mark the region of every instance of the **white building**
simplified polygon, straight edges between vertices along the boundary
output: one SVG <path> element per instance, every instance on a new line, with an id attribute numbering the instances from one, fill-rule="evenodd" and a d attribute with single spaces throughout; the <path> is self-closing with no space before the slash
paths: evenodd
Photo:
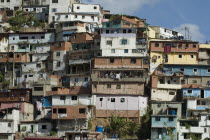
<path id="1" fill-rule="evenodd" d="M 1 0 L 0 3 L 0 9 L 4 9 L 17 10 L 21 8 L 22 4 L 22 0 Z"/>
<path id="2" fill-rule="evenodd" d="M 19 118 L 20 112 L 19 110 L 15 110 L 13 109 L 12 111 L 7 113 L 3 116 L 1 116 L 0 123 L 0 133 L 3 135 L 0 135 L 0 139 L 3 140 L 14 140 L 15 133 L 18 131 Z"/>
<path id="3" fill-rule="evenodd" d="M 154 30 L 156 34 L 156 38 L 159 39 L 184 39 L 182 34 L 176 31 L 162 27 L 158 26 L 150 26 L 150 28 L 152 28 Z"/>
<path id="4" fill-rule="evenodd" d="M 39 44 L 50 43 L 54 43 L 55 41 L 55 35 L 54 33 L 46 32 L 34 32 L 28 33 L 30 32 L 26 32 L 22 33 L 13 33 L 9 34 L 9 42 L 10 46 L 12 44 L 24 43 L 29 44 Z"/>
<path id="5" fill-rule="evenodd" d="M 210 136 L 210 120 L 209 113 L 201 113 L 199 119 L 189 120 L 182 120 L 178 121 L 177 125 L 178 139 L 181 140 L 189 140 L 189 138 L 193 135 L 197 137 L 197 138 L 201 140 L 205 140 L 209 138 Z"/>
<path id="6" fill-rule="evenodd" d="M 8 48 L 8 46 L 9 40 L 8 42 L 8 37 L 4 35 L 0 35 L 0 52 L 7 52 Z"/>
<path id="7" fill-rule="evenodd" d="M 87 95 L 54 95 L 56 96 L 52 96 L 52 106 L 68 106 L 83 105 L 89 106 L 91 105 L 95 105 L 95 96 Z"/>
<path id="8" fill-rule="evenodd" d="M 146 39 L 137 39 L 137 35 L 136 34 L 138 29 L 136 28 L 102 28 L 101 31 L 101 44 L 100 48 L 102 51 L 102 56 L 129 56 L 136 57 L 147 56 L 147 44 Z"/>

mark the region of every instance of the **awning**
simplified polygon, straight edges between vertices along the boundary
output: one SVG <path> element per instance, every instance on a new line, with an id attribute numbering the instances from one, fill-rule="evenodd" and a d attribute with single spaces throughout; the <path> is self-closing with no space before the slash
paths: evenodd
<path id="1" fill-rule="evenodd" d="M 64 32 L 63 35 L 70 35 L 74 33 L 76 31 L 72 31 L 68 32 Z"/>

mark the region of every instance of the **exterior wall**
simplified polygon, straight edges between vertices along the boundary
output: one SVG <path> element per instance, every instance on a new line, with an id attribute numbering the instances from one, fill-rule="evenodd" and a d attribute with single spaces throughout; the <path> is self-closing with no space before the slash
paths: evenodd
<path id="1" fill-rule="evenodd" d="M 180 103 L 178 102 L 172 103 L 174 102 L 153 102 L 151 103 L 151 107 L 153 110 L 153 115 L 168 115 L 171 113 L 167 111 L 169 110 L 167 109 L 173 108 L 177 109 L 177 112 L 176 113 L 178 118 L 181 118 L 182 112 L 181 113 L 182 109 L 182 105 L 180 101 Z"/>
<path id="2" fill-rule="evenodd" d="M 133 58 L 114 58 L 113 57 L 114 61 L 113 63 L 109 62 L 111 61 L 109 60 L 113 58 L 95 58 L 94 61 L 94 68 L 112 68 L 110 69 L 115 68 L 116 70 L 116 68 L 120 69 L 118 68 L 148 68 L 149 66 L 147 62 L 148 62 L 148 59 L 136 58 L 136 63 L 131 63 L 131 59 Z"/>
<path id="3" fill-rule="evenodd" d="M 182 87 L 181 83 L 181 79 L 180 77 L 172 76 L 174 77 L 164 76 L 152 76 L 152 88 L 168 89 L 181 89 Z M 161 81 L 162 79 L 162 83 Z"/>
<path id="4" fill-rule="evenodd" d="M 111 88 L 107 88 L 107 83 L 96 83 L 98 84 L 93 84 L 92 87 L 92 93 L 95 94 L 115 94 L 128 95 L 126 94 L 133 95 L 144 95 L 144 83 L 113 83 L 111 84 Z M 120 85 L 121 87 L 118 86 Z"/>
<path id="5" fill-rule="evenodd" d="M 198 64 L 198 58 L 197 53 L 193 52 L 184 53 L 182 52 L 178 52 L 167 54 L 168 55 L 168 62 L 165 62 L 164 57 L 164 55 L 166 55 L 165 53 L 159 52 L 152 52 L 150 53 L 151 61 L 151 62 L 153 65 L 157 63 L 158 64 Z M 152 58 L 154 57 L 157 57 L 156 62 L 153 62 Z M 182 58 L 179 58 L 179 55 L 182 55 Z M 193 59 L 192 57 L 193 54 Z"/>
<path id="6" fill-rule="evenodd" d="M 64 132 L 69 131 L 78 131 L 78 128 L 81 132 L 83 130 L 87 130 L 88 128 L 88 123 L 87 119 L 81 119 L 77 118 L 76 122 L 75 120 L 62 120 L 58 121 L 57 125 L 58 131 L 58 135 Z"/>
<path id="7" fill-rule="evenodd" d="M 21 8 L 22 2 L 22 0 L 10 0 L 10 2 L 8 2 L 5 0 L 3 1 L 5 2 L 1 2 L 1 8 L 10 8 L 8 9 L 13 10 L 16 8 L 14 7 L 18 7 L 18 9 Z"/>
<path id="8" fill-rule="evenodd" d="M 48 83 L 44 84 L 38 83 L 40 84 L 33 84 L 33 89 L 32 87 L 33 91 L 32 94 L 33 92 L 33 96 L 46 96 L 47 95 L 47 91 L 50 91 L 52 86 L 53 85 L 48 84 L 50 83 L 46 84 Z M 38 90 L 35 88 L 39 87 L 37 88 L 44 88 L 39 90 Z"/>
<path id="9" fill-rule="evenodd" d="M 97 4 L 73 4 L 73 12 L 80 13 L 94 13 L 103 14 L 101 13 L 102 11 L 101 6 Z M 77 8 L 78 6 L 79 8 L 80 9 Z M 95 6 L 96 8 L 97 9 L 94 8 Z"/>
<path id="10" fill-rule="evenodd" d="M 175 116 L 152 116 L 152 121 L 151 119 L 152 123 L 151 127 L 154 128 L 166 128 L 168 127 L 171 128 L 169 127 L 176 128 L 177 122 L 177 117 Z M 157 121 L 156 118 L 160 118 L 160 121 Z M 170 121 L 169 118 L 173 118 L 173 121 Z"/>
<path id="11" fill-rule="evenodd" d="M 45 134 L 51 131 L 52 130 L 52 126 L 51 122 L 44 122 L 32 123 L 28 122 L 30 123 L 25 123 L 23 122 L 20 126 L 21 133 L 22 132 L 37 133 L 37 132 L 43 134 Z M 46 129 L 41 128 L 43 127 L 41 126 L 46 125 Z M 25 127 L 26 127 L 26 131 L 21 130 Z M 31 126 L 33 126 L 33 130 L 32 131 Z"/>
<path id="12" fill-rule="evenodd" d="M 47 60 L 47 59 L 50 55 L 46 53 L 47 54 L 43 54 L 39 53 L 41 54 L 36 53 L 38 54 L 33 54 L 32 57 L 32 62 L 38 62 Z"/>
<path id="13" fill-rule="evenodd" d="M 40 71 L 45 71 L 46 69 L 45 63 L 41 62 L 32 62 L 30 63 L 25 63 L 21 65 L 22 67 L 22 72 L 24 73 L 28 73 L 33 72 L 31 73 L 36 73 Z"/>
<path id="14" fill-rule="evenodd" d="M 97 95 L 96 100 L 96 109 L 107 110 L 138 110 L 145 109 L 147 106 L 147 97 L 137 96 L 128 96 L 122 95 L 123 96 L 106 95 Z M 115 102 L 110 101 L 113 99 L 115 99 Z M 121 99 L 124 99 L 124 102 L 121 101 Z M 101 100 L 103 101 L 100 101 Z"/>
<path id="15" fill-rule="evenodd" d="M 59 13 L 55 15 L 56 22 L 62 22 L 73 21 L 77 21 L 86 22 L 93 23 L 97 24 L 95 26 L 99 27 L 97 26 L 101 23 L 100 19 L 100 15 L 96 14 L 92 14 L 80 13 Z"/>
<path id="16" fill-rule="evenodd" d="M 49 2 L 49 16 L 48 23 L 51 23 L 53 21 L 53 17 L 55 20 L 55 14 L 58 13 L 70 13 L 71 11 L 70 7 L 71 3 L 70 5 L 70 0 L 59 0 L 58 3 L 52 3 L 52 1 Z"/>
<path id="17" fill-rule="evenodd" d="M 1 38 L 0 36 L 0 52 L 7 52 L 8 46 L 8 38 L 5 37 Z"/>
<path id="18" fill-rule="evenodd" d="M 75 105 L 73 106 L 78 105 L 94 105 L 94 96 L 88 95 L 81 95 L 77 96 L 77 100 L 73 100 L 71 95 L 54 95 L 56 96 L 52 96 L 52 106 L 64 106 Z M 61 100 L 60 96 L 61 98 L 61 96 L 65 96 L 65 100 Z"/>
<path id="19" fill-rule="evenodd" d="M 31 101 L 31 97 L 30 93 L 31 95 L 31 90 L 29 89 L 23 90 L 25 89 L 15 89 L 10 92 L 1 92 L 0 97 L 0 102 L 21 102 L 21 101 L 29 102 Z"/>
<path id="20" fill-rule="evenodd" d="M 101 34 L 101 42 L 102 56 L 146 56 L 147 54 L 146 46 L 142 45 L 136 45 L 137 43 L 136 38 L 136 34 L 128 33 L 130 34 Z M 126 44 L 125 45 L 121 43 L 121 40 L 123 40 L 126 39 L 128 43 Z M 112 45 L 108 45 L 107 42 L 108 41 L 112 41 Z M 136 50 L 139 49 L 137 53 L 137 51 L 134 52 L 134 50 Z M 128 50 L 128 52 L 125 52 L 125 50 Z M 114 49 L 114 53 L 113 51 Z"/>
<path id="21" fill-rule="evenodd" d="M 161 89 L 152 89 L 151 92 L 151 100 L 156 101 L 177 101 L 177 97 L 180 96 L 182 96 L 177 94 L 179 94 L 175 88 L 175 90 L 171 89 L 173 90 Z"/>
<path id="22" fill-rule="evenodd" d="M 172 137 L 168 135 L 168 132 L 166 128 L 152 128 L 151 133 L 151 140 L 159 140 L 166 139 L 170 140 L 171 138 Z M 173 129 L 172 130 L 174 138 L 174 140 L 178 139 L 177 138 L 177 129 L 175 128 Z"/>
<path id="23" fill-rule="evenodd" d="M 22 33 L 18 34 L 14 33 L 9 35 L 9 44 L 15 44 L 22 43 L 26 42 L 32 44 L 47 43 L 51 43 L 55 42 L 55 37 L 54 33 L 46 33 L 42 32 L 44 33 L 29 33 L 31 34 L 27 33 L 21 34 Z M 27 39 L 19 39 L 22 37 L 29 38 Z"/>
<path id="24" fill-rule="evenodd" d="M 27 53 L 16 53 L 12 54 L 6 53 L 1 53 L 0 56 L 0 62 L 6 63 L 7 62 L 11 62 L 9 63 L 13 62 L 17 62 L 22 63 L 30 62 L 29 54 Z"/>
<path id="25" fill-rule="evenodd" d="M 183 75 L 188 76 L 210 76 L 210 72 L 208 72 L 208 69 L 210 69 L 210 66 L 206 65 L 207 66 L 203 65 L 164 65 L 164 69 L 167 73 L 167 71 L 170 72 L 169 68 L 170 69 L 172 69 L 172 72 L 180 72 L 180 69 L 184 69 Z M 197 72 L 194 72 L 194 69 L 197 69 Z"/>
<path id="26" fill-rule="evenodd" d="M 4 121 L 6 122 L 2 121 L 0 123 L 1 128 L 0 126 L 0 132 L 3 133 L 16 133 L 18 131 L 19 117 L 19 111 L 14 109 L 12 110 L 12 114 L 6 114 L 3 119 L 4 120 L 6 120 Z M 7 120 L 11 120 L 8 122 L 11 123 L 11 127 L 9 126 Z"/>
<path id="27" fill-rule="evenodd" d="M 68 119 L 66 120 L 80 118 L 82 119 L 83 117 L 84 119 L 88 117 L 86 116 L 91 115 L 88 113 L 90 113 L 88 108 L 89 107 L 80 105 L 78 106 L 66 106 L 52 107 L 52 110 L 57 110 L 57 113 L 52 113 L 52 119 L 57 119 L 64 120 Z M 59 113 L 59 109 L 66 109 L 66 113 Z M 79 109 L 85 109 L 85 113 L 79 113 Z"/>

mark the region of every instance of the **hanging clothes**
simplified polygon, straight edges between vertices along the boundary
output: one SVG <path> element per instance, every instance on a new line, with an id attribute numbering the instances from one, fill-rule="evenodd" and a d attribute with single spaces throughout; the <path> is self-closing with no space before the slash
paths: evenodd
<path id="1" fill-rule="evenodd" d="M 171 45 L 166 45 L 164 48 L 164 52 L 167 53 L 171 53 Z"/>

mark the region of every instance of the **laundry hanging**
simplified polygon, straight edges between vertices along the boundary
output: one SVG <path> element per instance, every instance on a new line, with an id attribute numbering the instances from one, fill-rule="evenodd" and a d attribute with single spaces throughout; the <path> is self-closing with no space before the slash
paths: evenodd
<path id="1" fill-rule="evenodd" d="M 166 53 L 170 53 L 171 51 L 171 45 L 166 45 L 164 49 L 165 54 Z"/>

